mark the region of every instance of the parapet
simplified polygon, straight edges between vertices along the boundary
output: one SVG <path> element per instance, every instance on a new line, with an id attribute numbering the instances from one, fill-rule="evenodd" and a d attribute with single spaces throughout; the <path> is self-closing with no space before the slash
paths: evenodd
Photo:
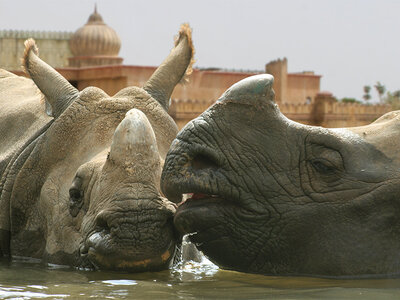
<path id="1" fill-rule="evenodd" d="M 0 38 L 4 38 L 21 39 L 33 38 L 36 40 L 44 39 L 63 40 L 69 40 L 73 34 L 73 32 L 61 31 L 42 31 L 20 30 L 0 30 Z"/>
<path id="2" fill-rule="evenodd" d="M 283 63 L 287 63 L 287 58 L 285 57 L 282 59 L 278 58 L 278 59 L 270 61 L 267 65 L 270 65 Z"/>

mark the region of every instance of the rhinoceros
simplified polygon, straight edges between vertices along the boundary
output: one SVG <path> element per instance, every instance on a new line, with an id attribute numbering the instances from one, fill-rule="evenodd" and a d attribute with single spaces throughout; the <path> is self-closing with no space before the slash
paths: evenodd
<path id="1" fill-rule="evenodd" d="M 26 41 L 23 65 L 32 80 L 14 75 L 3 70 L 0 74 L 0 246 L 2 256 L 20 256 L 38 258 L 45 262 L 87 268 L 134 271 L 157 270 L 167 268 L 174 254 L 177 240 L 172 221 L 176 206 L 161 195 L 159 182 L 166 153 L 177 132 L 177 126 L 168 113 L 169 100 L 175 85 L 186 77 L 191 71 L 194 50 L 189 25 L 183 25 L 172 51 L 143 87 L 126 87 L 111 97 L 99 88 L 91 87 L 79 91 L 57 72 L 38 57 L 37 48 L 33 40 Z"/>
<path id="2" fill-rule="evenodd" d="M 230 87 L 214 105 L 184 127 L 172 144 L 166 159 L 161 181 L 162 189 L 169 200 L 180 203 L 182 194 L 192 194 L 189 199 L 179 205 L 173 221 L 180 232 L 191 234 L 191 240 L 214 262 L 224 268 L 246 272 L 275 275 L 301 275 L 339 277 L 351 277 L 400 275 L 400 157 L 399 153 L 400 111 L 390 112 L 369 125 L 351 128 L 331 129 L 300 124 L 286 118 L 274 102 L 273 77 L 267 73 L 247 78 Z"/>

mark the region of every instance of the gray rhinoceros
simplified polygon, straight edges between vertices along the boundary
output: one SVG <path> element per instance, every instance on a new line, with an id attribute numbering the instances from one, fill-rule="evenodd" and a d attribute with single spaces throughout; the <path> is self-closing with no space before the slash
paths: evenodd
<path id="1" fill-rule="evenodd" d="M 193 193 L 192 197 L 178 207 L 173 221 L 181 232 L 192 233 L 191 238 L 211 260 L 224 268 L 254 273 L 282 275 L 343 276 L 354 277 L 400 275 L 400 155 L 399 148 L 400 126 L 400 111 L 388 113 L 370 125 L 352 128 L 332 129 L 303 125 L 287 119 L 279 110 L 273 99 L 272 76 L 266 74 L 244 79 L 227 90 L 215 104 L 185 127 L 173 142 L 165 163 L 161 181 L 162 189 L 169 200 L 179 202 L 182 194 Z"/>
<path id="2" fill-rule="evenodd" d="M 41 258 L 46 262 L 92 268 L 135 271 L 166 269 L 174 254 L 177 241 L 172 221 L 176 205 L 161 196 L 159 182 L 166 153 L 177 132 L 177 126 L 167 112 L 170 96 L 176 84 L 191 71 L 194 50 L 192 45 L 190 28 L 183 24 L 173 50 L 142 88 L 134 87 L 125 88 L 112 97 L 96 87 L 89 87 L 80 92 L 48 65 L 38 58 L 34 40 L 27 40 L 23 63 L 26 71 L 33 80 L 19 77 L 5 71 L 0 72 L 0 226 L 0 251 L 3 256 L 21 256 Z"/>

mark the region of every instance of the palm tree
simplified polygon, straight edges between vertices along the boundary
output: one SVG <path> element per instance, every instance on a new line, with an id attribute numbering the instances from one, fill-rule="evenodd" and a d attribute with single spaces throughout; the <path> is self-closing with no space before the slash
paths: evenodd
<path id="1" fill-rule="evenodd" d="M 386 91 L 386 89 L 384 85 L 383 85 L 378 81 L 374 86 L 378 93 L 380 102 L 382 102 L 382 98 Z"/>
<path id="2" fill-rule="evenodd" d="M 370 92 L 371 88 L 371 87 L 367 85 L 363 87 L 364 93 L 363 98 L 367 103 L 371 98 Z"/>

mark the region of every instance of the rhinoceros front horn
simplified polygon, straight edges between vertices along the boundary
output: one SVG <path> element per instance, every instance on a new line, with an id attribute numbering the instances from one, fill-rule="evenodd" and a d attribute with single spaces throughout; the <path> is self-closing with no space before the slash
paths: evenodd
<path id="1" fill-rule="evenodd" d="M 52 113 L 50 114 L 56 118 L 78 97 L 79 91 L 75 88 L 62 76 L 54 69 L 38 57 L 38 49 L 33 39 L 29 39 L 25 41 L 25 49 L 22 63 L 25 71 L 32 79 L 40 90 L 46 97 L 46 101 L 50 104 Z"/>
<path id="2" fill-rule="evenodd" d="M 110 160 L 119 165 L 124 167 L 131 177 L 138 176 L 142 182 L 148 177 L 152 178 L 157 172 L 159 177 L 161 172 L 160 161 L 160 155 L 158 149 L 155 135 L 151 125 L 145 114 L 141 111 L 134 108 L 127 112 L 125 117 L 116 128 L 110 149 L 109 158 Z"/>
<path id="3" fill-rule="evenodd" d="M 194 48 L 191 36 L 191 30 L 188 24 L 183 24 L 180 29 L 179 34 L 175 42 L 175 46 L 169 55 L 157 69 L 143 87 L 148 93 L 162 105 L 166 111 L 168 111 L 170 98 L 174 88 L 181 80 L 185 81 L 187 76 L 192 73 L 192 66 L 194 62 Z"/>

